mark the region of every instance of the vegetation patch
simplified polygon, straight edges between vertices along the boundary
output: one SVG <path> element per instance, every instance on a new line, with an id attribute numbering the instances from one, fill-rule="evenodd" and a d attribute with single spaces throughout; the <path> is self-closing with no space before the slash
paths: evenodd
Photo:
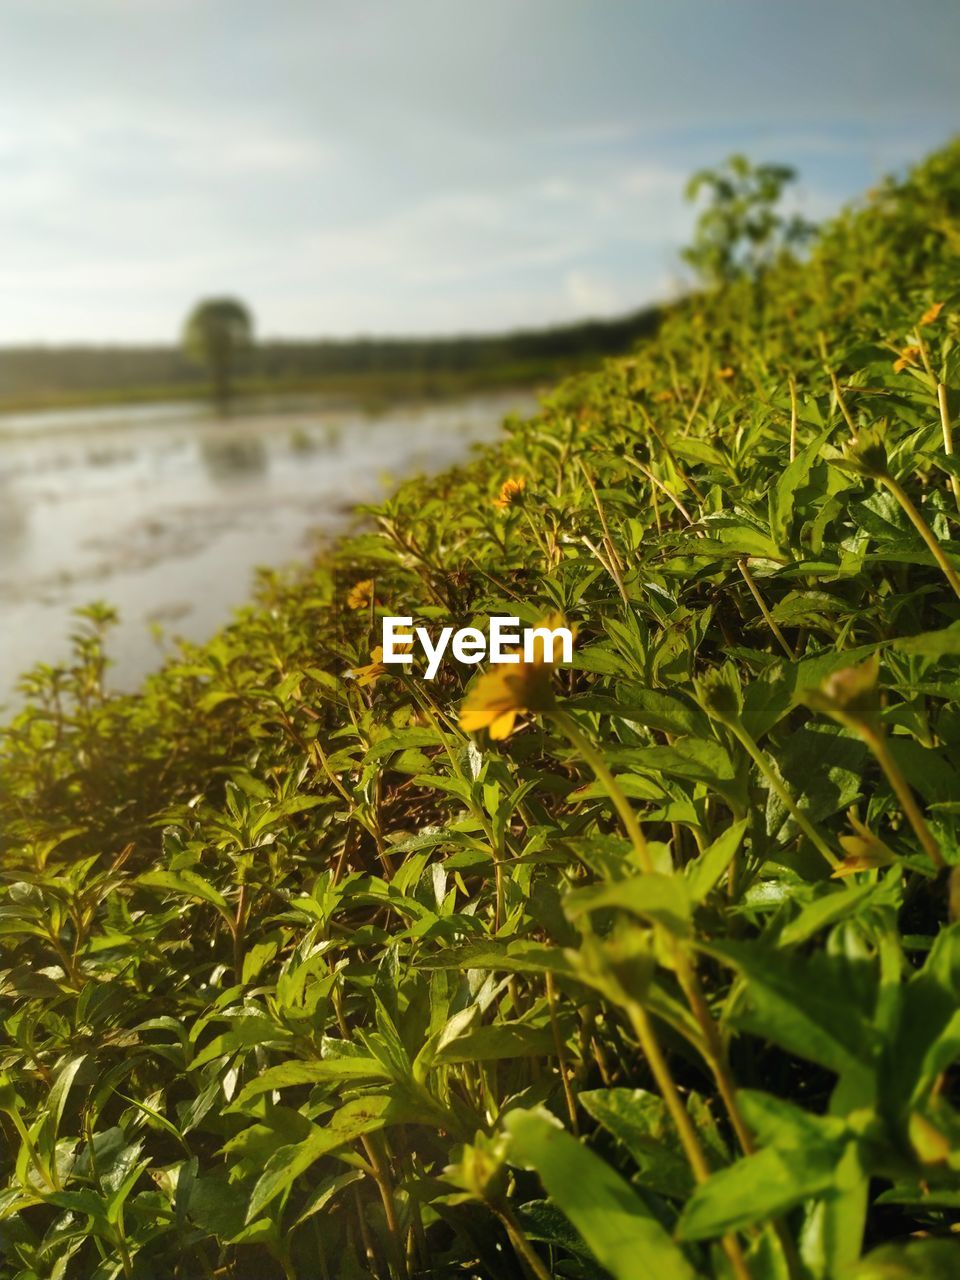
<path id="1" fill-rule="evenodd" d="M 0 1274 L 5 1280 L 419 1278 L 635 1280 L 945 1280 L 960 1273 L 954 1224 L 960 1200 L 960 851 L 960 474 L 951 428 L 960 407 L 960 147 L 952 147 L 827 226 L 798 260 L 771 205 L 784 175 L 736 167 L 714 191 L 699 259 L 716 284 L 673 309 L 636 353 L 566 383 L 464 468 L 404 487 L 308 576 L 264 575 L 257 600 L 208 646 L 188 649 L 133 697 L 104 691 L 106 608 L 84 611 L 68 670 L 37 669 L 24 681 L 31 699 L 0 745 L 0 1126 Z M 541 650 L 497 667 L 387 665 L 375 651 L 386 615 L 435 631 L 517 616 L 525 628 L 559 617 L 577 633 L 571 661 L 554 665 Z"/>

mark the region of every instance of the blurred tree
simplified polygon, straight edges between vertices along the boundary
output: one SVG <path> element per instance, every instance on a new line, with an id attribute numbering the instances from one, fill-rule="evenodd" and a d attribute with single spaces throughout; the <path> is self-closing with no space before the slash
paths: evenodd
<path id="1" fill-rule="evenodd" d="M 233 391 L 233 378 L 238 357 L 251 345 L 253 336 L 253 321 L 250 313 L 242 302 L 231 298 L 211 298 L 198 302 L 186 320 L 183 332 L 183 346 L 188 357 L 206 368 L 210 377 L 213 396 L 220 412 L 226 413 Z"/>
<path id="2" fill-rule="evenodd" d="M 787 166 L 773 164 L 753 165 L 743 155 L 732 155 L 718 170 L 702 170 L 693 175 L 686 188 L 686 197 L 694 201 L 705 187 L 710 193 L 710 201 L 698 217 L 693 244 L 683 251 L 683 257 L 707 283 L 716 284 L 744 276 L 757 277 L 777 258 L 814 234 L 816 227 L 798 215 L 784 217 L 777 208 L 785 187 L 796 179 L 795 171 Z"/>

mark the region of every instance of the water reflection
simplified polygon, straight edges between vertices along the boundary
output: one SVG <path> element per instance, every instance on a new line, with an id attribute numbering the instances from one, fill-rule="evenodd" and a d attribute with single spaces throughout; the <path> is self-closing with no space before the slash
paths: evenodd
<path id="1" fill-rule="evenodd" d="M 20 551 L 26 544 L 29 534 L 29 511 L 26 503 L 22 497 L 10 489 L 0 476 L 0 552 L 3 557 L 0 561 L 0 570 L 6 560 Z"/>
<path id="2" fill-rule="evenodd" d="M 207 438 L 200 442 L 200 451 L 205 471 L 212 482 L 219 485 L 228 485 L 266 473 L 269 466 L 268 454 L 262 439 L 255 437 L 236 437 L 223 439 Z"/>
<path id="3" fill-rule="evenodd" d="M 383 495 L 382 474 L 401 478 L 421 469 L 435 471 L 464 458 L 472 442 L 494 438 L 507 411 L 533 409 L 533 397 L 522 392 L 478 397 L 455 404 L 398 407 L 373 418 L 360 411 L 296 405 L 238 416 L 225 425 L 204 414 L 129 408 L 98 421 L 87 413 L 26 416 L 0 422 L 0 705 L 8 701 L 18 674 L 37 660 L 62 661 L 72 608 L 100 597 L 118 608 L 122 620 L 110 643 L 113 684 L 129 687 L 160 660 L 149 625 L 159 623 L 171 633 L 202 641 L 249 596 L 253 566 L 308 559 L 312 545 L 306 535 L 313 526 L 327 537 L 353 522 L 353 504 L 374 501 Z"/>

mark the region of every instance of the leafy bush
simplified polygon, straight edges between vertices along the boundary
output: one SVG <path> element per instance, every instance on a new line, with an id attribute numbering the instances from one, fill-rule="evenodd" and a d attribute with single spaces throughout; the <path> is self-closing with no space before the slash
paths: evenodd
<path id="1" fill-rule="evenodd" d="M 803 264 L 788 260 L 679 305 L 635 355 L 568 383 L 465 468 L 405 487 L 308 577 L 265 576 L 256 602 L 207 647 L 189 649 L 132 698 L 104 692 L 106 610 L 85 612 L 69 670 L 38 669 L 26 680 L 31 702 L 4 734 L 0 755 L 2 1056 L 0 1229 L 4 1280 L 128 1277 L 416 1277 L 818 1278 L 945 1277 L 959 1274 L 950 1222 L 960 1201 L 958 839 L 960 771 L 960 471 L 950 440 L 959 376 L 960 147 L 953 147 L 827 227 Z M 371 657 L 383 612 L 462 626 L 504 612 L 530 622 L 561 612 L 579 632 L 572 665 L 521 667 L 510 682 L 448 663 L 431 683 Z"/>

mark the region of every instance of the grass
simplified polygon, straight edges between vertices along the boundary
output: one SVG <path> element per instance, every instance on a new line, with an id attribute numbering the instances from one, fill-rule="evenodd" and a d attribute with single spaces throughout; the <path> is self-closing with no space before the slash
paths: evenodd
<path id="1" fill-rule="evenodd" d="M 73 665 L 27 676 L 30 704 L 5 731 L 0 752 L 2 1062 L 0 1080 L 2 1277 L 411 1278 L 701 1280 L 943 1280 L 958 1274 L 960 913 L 960 598 L 952 422 L 960 409 L 960 148 L 950 148 L 823 229 L 804 262 L 788 259 L 681 304 L 634 354 L 558 386 L 539 412 L 457 471 L 406 485 L 308 576 L 264 575 L 257 600 L 208 646 L 188 649 L 133 697 L 104 691 L 109 610 L 92 606 L 78 621 Z M 447 664 L 433 683 L 376 665 L 381 613 L 412 614 L 419 625 L 464 625 L 508 612 L 531 624 L 556 611 L 578 629 L 572 664 L 523 666 L 505 692 L 500 675 Z"/>

